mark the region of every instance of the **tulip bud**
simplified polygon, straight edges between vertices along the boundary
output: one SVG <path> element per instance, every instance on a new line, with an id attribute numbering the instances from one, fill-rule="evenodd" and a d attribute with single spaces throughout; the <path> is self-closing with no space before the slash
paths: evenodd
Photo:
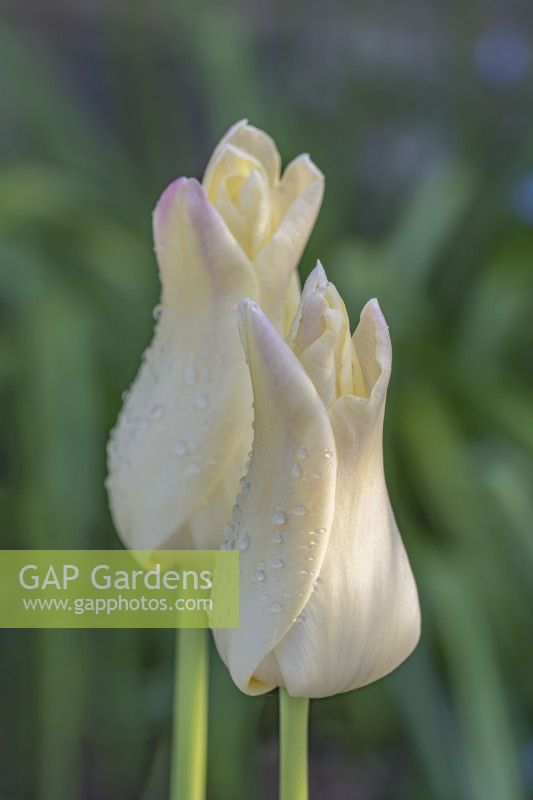
<path id="1" fill-rule="evenodd" d="M 252 398 L 250 380 L 240 343 L 235 310 L 242 298 L 252 297 L 262 304 L 276 328 L 285 333 L 300 296 L 295 269 L 319 211 L 323 190 L 323 176 L 306 156 L 295 159 L 280 177 L 280 157 L 272 140 L 263 132 L 241 121 L 229 131 L 214 151 L 201 186 L 195 179 L 179 178 L 164 191 L 153 214 L 153 231 L 162 289 L 155 335 L 126 399 L 108 448 L 108 490 L 114 522 L 127 547 L 142 549 L 165 547 L 218 547 L 224 522 L 229 518 L 252 438 Z"/>
<path id="2" fill-rule="evenodd" d="M 389 501 L 384 476 L 382 450 L 383 417 L 391 364 L 391 346 L 387 325 L 375 299 L 366 304 L 352 339 L 343 302 L 319 264 L 307 280 L 287 343 L 252 300 L 240 305 L 241 335 L 250 370 L 255 404 L 255 436 L 251 463 L 222 547 L 241 549 L 241 587 L 240 628 L 214 631 L 217 646 L 238 688 L 249 694 L 260 694 L 282 685 L 292 696 L 321 697 L 351 690 L 377 680 L 398 666 L 411 652 L 419 639 L 420 615 L 416 586 Z"/>

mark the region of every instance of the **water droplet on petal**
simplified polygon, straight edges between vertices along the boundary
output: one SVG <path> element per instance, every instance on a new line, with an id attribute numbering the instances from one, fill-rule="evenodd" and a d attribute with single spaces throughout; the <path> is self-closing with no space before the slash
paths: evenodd
<path id="1" fill-rule="evenodd" d="M 157 322 L 161 319 L 162 313 L 163 308 L 161 304 L 157 304 L 153 309 L 152 314 L 155 321 Z"/>
<path id="2" fill-rule="evenodd" d="M 279 602 L 275 602 L 271 604 L 270 609 L 273 613 L 280 613 L 282 610 L 282 606 Z"/>
<path id="3" fill-rule="evenodd" d="M 305 506 L 301 505 L 297 505 L 294 510 L 294 514 L 297 516 L 303 516 L 306 514 L 306 510 Z"/>
<path id="4" fill-rule="evenodd" d="M 282 559 L 281 558 L 277 558 L 273 560 L 272 565 L 275 568 L 282 568 L 284 567 L 284 563 Z"/>
<path id="5" fill-rule="evenodd" d="M 164 408 L 162 404 L 156 404 L 150 409 L 150 414 L 153 419 L 158 419 L 162 417 L 164 412 Z"/>
<path id="6" fill-rule="evenodd" d="M 179 456 L 185 456 L 188 452 L 188 447 L 187 442 L 183 439 L 181 439 L 176 442 L 174 449 L 174 453 Z"/>
<path id="7" fill-rule="evenodd" d="M 249 540 L 249 535 L 245 532 L 241 532 L 238 537 L 236 542 L 236 546 L 238 550 L 245 550 L 248 548 L 250 539 Z"/>
<path id="8" fill-rule="evenodd" d="M 297 451 L 296 456 L 298 459 L 302 460 L 306 458 L 307 458 L 308 453 L 307 449 L 302 447 Z"/>
<path id="9" fill-rule="evenodd" d="M 274 523 L 278 525 L 282 525 L 286 523 L 287 519 L 285 512 L 281 510 L 278 510 L 274 512 L 273 517 Z"/>
<path id="10" fill-rule="evenodd" d="M 189 476 L 198 475 L 202 473 L 202 468 L 200 464 L 196 462 L 193 463 L 187 467 L 186 471 L 186 475 Z"/>
<path id="11" fill-rule="evenodd" d="M 210 403 L 209 398 L 206 394 L 202 392 L 197 395 L 195 401 L 197 408 L 202 409 L 206 409 Z"/>
<path id="12" fill-rule="evenodd" d="M 281 534 L 279 532 L 272 537 L 272 542 L 276 544 L 282 544 L 283 542 L 283 538 Z"/>
<path id="13" fill-rule="evenodd" d="M 185 369 L 184 378 L 187 385 L 192 386 L 196 384 L 197 378 L 197 373 L 195 365 L 191 360 Z"/>
<path id="14" fill-rule="evenodd" d="M 258 569 L 255 573 L 255 577 L 258 582 L 264 582 L 266 579 L 266 574 L 264 570 Z"/>
<path id="15" fill-rule="evenodd" d="M 291 473 L 292 477 L 297 478 L 301 476 L 302 472 L 302 468 L 299 464 L 295 463 L 294 463 L 291 468 Z"/>
<path id="16" fill-rule="evenodd" d="M 319 535 L 322 535 L 326 533 L 326 529 L 324 528 L 318 528 L 315 533 Z"/>
<path id="17" fill-rule="evenodd" d="M 333 456 L 333 452 L 331 449 L 327 448 L 324 451 L 324 457 L 328 459 L 332 457 Z"/>

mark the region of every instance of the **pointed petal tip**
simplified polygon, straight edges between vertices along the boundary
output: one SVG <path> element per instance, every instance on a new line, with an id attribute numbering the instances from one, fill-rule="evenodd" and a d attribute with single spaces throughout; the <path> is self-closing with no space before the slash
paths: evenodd
<path id="1" fill-rule="evenodd" d="M 356 354 L 366 377 L 367 387 L 372 395 L 380 387 L 386 392 L 391 370 L 392 358 L 392 348 L 389 327 L 378 302 L 375 297 L 366 303 L 361 312 L 359 323 L 352 338 Z"/>
<path id="2" fill-rule="evenodd" d="M 211 208 L 202 185 L 196 178 L 180 177 L 169 184 L 160 196 L 152 215 L 152 221 L 156 251 L 162 245 L 165 234 L 165 229 L 172 211 L 178 203 L 186 202 L 191 213 L 202 213 Z"/>
<path id="3" fill-rule="evenodd" d="M 179 177 L 171 182 L 162 192 L 153 211 L 153 217 L 165 217 L 169 208 L 177 194 L 182 190 L 189 180 L 187 177 Z"/>
<path id="4" fill-rule="evenodd" d="M 325 269 L 321 261 L 318 259 L 314 268 L 310 274 L 308 280 L 312 278 L 311 283 L 313 283 L 319 288 L 321 288 L 328 284 L 329 282 Z"/>
<path id="5" fill-rule="evenodd" d="M 241 339 L 245 352 L 248 353 L 248 347 L 249 337 L 252 332 L 252 328 L 260 322 L 264 315 L 259 306 L 252 298 L 247 298 L 239 303 L 237 307 L 238 326 Z"/>
<path id="6" fill-rule="evenodd" d="M 260 308 L 257 302 L 251 298 L 246 298 L 238 303 L 237 310 L 238 316 L 240 321 L 246 323 L 251 316 L 254 315 L 258 316 L 262 313 Z"/>
<path id="7" fill-rule="evenodd" d="M 220 141 L 217 147 L 226 142 L 237 132 L 249 125 L 248 118 L 241 118 L 241 119 L 232 124 L 227 130 Z"/>
<path id="8" fill-rule="evenodd" d="M 369 299 L 361 311 L 360 317 L 361 321 L 368 319 L 374 327 L 377 334 L 379 331 L 388 338 L 388 330 L 389 328 L 386 320 L 377 298 Z"/>
<path id="9" fill-rule="evenodd" d="M 325 178 L 324 174 L 315 163 L 312 159 L 309 153 L 302 153 L 294 158 L 290 163 L 287 168 L 296 166 L 302 162 L 308 168 L 309 172 L 314 174 L 316 181 L 325 182 Z"/>

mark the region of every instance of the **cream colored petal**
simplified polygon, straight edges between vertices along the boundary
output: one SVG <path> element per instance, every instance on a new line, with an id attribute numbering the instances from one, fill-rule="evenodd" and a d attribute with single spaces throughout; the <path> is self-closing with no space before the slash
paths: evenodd
<path id="1" fill-rule="evenodd" d="M 283 327 L 283 317 L 280 311 L 293 273 L 296 268 L 315 223 L 322 200 L 324 187 L 324 177 L 308 157 L 304 155 L 288 166 L 283 179 L 286 195 L 276 211 L 277 221 L 274 225 L 272 237 L 256 256 L 253 262 L 261 289 L 261 306 L 280 331 Z"/>
<path id="2" fill-rule="evenodd" d="M 233 177 L 224 180 L 220 187 L 217 198 L 213 203 L 230 230 L 248 257 L 253 258 L 254 254 L 259 250 L 270 235 L 271 222 L 269 193 L 265 184 L 266 180 L 262 172 L 254 168 L 249 173 L 242 181 Z M 237 185 L 232 193 L 235 183 Z"/>
<path id="3" fill-rule="evenodd" d="M 293 696 L 322 697 L 357 688 L 378 679 L 394 669 L 411 653 L 418 641 L 420 630 L 420 613 L 416 586 L 407 557 L 391 508 L 385 482 L 382 457 L 382 425 L 387 386 L 390 372 L 391 350 L 387 327 L 376 302 L 372 300 L 365 308 L 354 339 L 368 395 L 367 399 L 350 396 L 340 398 L 329 412 L 336 442 L 338 463 L 334 520 L 327 553 L 320 571 L 319 581 L 304 610 L 302 624 L 293 627 L 276 647 L 275 654 L 284 685 Z"/>
<path id="4" fill-rule="evenodd" d="M 239 482 L 246 470 L 246 464 L 251 445 L 251 420 L 248 428 L 247 426 L 246 436 L 242 437 L 240 446 L 236 448 L 235 454 L 226 466 L 219 482 L 208 496 L 204 499 L 199 508 L 189 521 L 189 528 L 194 546 L 200 549 L 218 548 L 223 540 L 224 528 L 232 516 L 233 508 L 239 489 Z"/>
<path id="5" fill-rule="evenodd" d="M 255 434 L 253 454 L 231 525 L 226 532 L 226 546 L 237 546 L 241 551 L 241 592 L 240 627 L 235 630 L 218 630 L 214 632 L 218 649 L 238 687 L 248 694 L 261 694 L 278 684 L 279 669 L 272 651 L 293 625 L 313 590 L 313 583 L 325 556 L 334 509 L 336 468 L 335 445 L 328 416 L 312 384 L 293 353 L 265 316 L 254 303 L 246 302 L 241 313 L 241 331 L 252 379 L 255 407 Z"/>
<path id="6" fill-rule="evenodd" d="M 227 189 L 231 200 L 235 202 L 238 198 L 244 182 L 253 170 L 265 175 L 265 182 L 267 181 L 266 174 L 261 163 L 255 157 L 243 150 L 229 143 L 221 152 L 208 180 L 204 179 L 203 185 L 210 202 L 216 205 L 223 187 Z"/>
<path id="7" fill-rule="evenodd" d="M 301 294 L 301 286 L 299 276 L 297 271 L 295 271 L 290 279 L 284 306 L 284 323 L 281 331 L 285 336 L 289 333 L 295 315 L 299 305 Z"/>
<path id="8" fill-rule="evenodd" d="M 308 154 L 301 154 L 288 164 L 278 186 L 274 191 L 273 202 L 274 210 L 273 214 L 275 227 L 278 227 L 295 201 L 318 181 L 324 182 L 324 176 L 312 161 Z"/>
<path id="9" fill-rule="evenodd" d="M 166 189 L 154 213 L 154 235 L 162 285 L 162 311 L 152 343 L 126 400 L 109 445 L 109 475 L 107 483 L 114 520 L 124 542 L 131 548 L 154 548 L 180 544 L 182 527 L 197 513 L 201 514 L 206 497 L 216 488 L 243 447 L 248 448 L 251 437 L 251 387 L 238 334 L 236 308 L 242 297 L 257 295 L 258 287 L 250 264 L 196 181 L 181 179 Z M 221 523 L 231 515 L 231 504 L 224 500 L 225 494 L 236 493 L 238 478 L 234 476 L 234 489 L 219 493 L 216 514 Z M 220 528 L 212 532 L 211 546 L 219 546 Z M 183 528 L 183 542 L 188 545 L 190 533 Z M 207 537 L 202 534 L 200 543 L 205 546 Z"/>
<path id="10" fill-rule="evenodd" d="M 219 168 L 220 163 L 229 146 L 238 149 L 252 158 L 263 167 L 271 185 L 275 184 L 279 180 L 281 160 L 279 153 L 272 138 L 262 131 L 248 124 L 246 120 L 241 120 L 231 127 L 223 137 L 215 149 L 204 174 L 203 184 L 209 194 L 214 177 Z"/>
<path id="11" fill-rule="evenodd" d="M 293 351 L 299 357 L 302 352 L 324 332 L 324 324 L 322 315 L 328 307 L 322 291 L 328 285 L 328 280 L 320 260 L 306 279 L 302 292 L 300 304 L 295 314 L 288 336 L 288 341 Z"/>
<path id="12" fill-rule="evenodd" d="M 353 373 L 354 349 L 350 334 L 349 319 L 344 303 L 334 286 L 328 281 L 322 266 L 319 262 L 305 283 L 301 303 L 292 327 L 289 340 L 292 348 L 316 387 L 327 408 L 340 396 L 354 393 Z"/>

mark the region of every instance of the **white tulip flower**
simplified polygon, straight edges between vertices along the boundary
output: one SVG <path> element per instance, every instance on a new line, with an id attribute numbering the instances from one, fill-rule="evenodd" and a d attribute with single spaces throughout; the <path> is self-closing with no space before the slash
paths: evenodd
<path id="1" fill-rule="evenodd" d="M 283 686 L 291 696 L 317 698 L 351 690 L 381 678 L 399 665 L 416 646 L 420 631 L 420 613 L 416 586 L 390 504 L 384 476 L 382 445 L 383 416 L 391 367 L 391 344 L 387 325 L 376 300 L 367 303 L 352 339 L 344 303 L 319 264 L 308 280 L 287 342 L 253 300 L 245 301 L 240 308 L 241 335 L 251 375 L 255 407 L 255 435 L 251 461 L 222 547 L 241 549 L 240 628 L 214 631 L 217 647 L 238 688 L 252 696 Z"/>
<path id="2" fill-rule="evenodd" d="M 272 138 L 243 121 L 232 127 L 214 151 L 201 186 L 195 179 L 180 178 L 168 187 L 158 202 L 153 219 L 155 247 L 163 290 L 154 339 L 126 399 L 108 448 L 108 490 L 114 522 L 126 546 L 137 549 L 204 547 L 219 547 L 223 522 L 228 521 L 252 439 L 252 398 L 250 381 L 239 338 L 236 309 L 242 298 L 251 297 L 259 302 L 278 330 L 286 333 L 300 296 L 296 267 L 316 219 L 323 193 L 323 176 L 306 155 L 296 158 L 280 177 L 280 158 Z"/>

